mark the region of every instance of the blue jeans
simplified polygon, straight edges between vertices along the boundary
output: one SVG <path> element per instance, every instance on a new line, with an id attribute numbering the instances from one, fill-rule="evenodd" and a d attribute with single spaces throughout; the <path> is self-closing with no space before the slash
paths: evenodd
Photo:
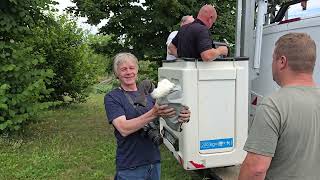
<path id="1" fill-rule="evenodd" d="M 114 179 L 117 180 L 160 180 L 161 171 L 161 167 L 160 163 L 153 163 L 155 164 L 150 164 L 136 167 L 117 171 L 116 175 Z"/>

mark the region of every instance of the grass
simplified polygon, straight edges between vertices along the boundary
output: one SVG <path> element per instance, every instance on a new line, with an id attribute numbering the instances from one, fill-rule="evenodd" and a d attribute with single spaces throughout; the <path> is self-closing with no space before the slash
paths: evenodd
<path id="1" fill-rule="evenodd" d="M 112 179 L 115 171 L 115 153 L 116 145 L 113 133 L 113 127 L 106 122 L 103 104 L 103 95 L 92 95 L 86 103 L 72 105 L 66 108 L 61 108 L 44 112 L 39 115 L 36 120 L 21 131 L 8 136 L 2 135 L 0 139 L 0 179 L 78 179 L 88 180 L 93 179 Z M 162 162 L 162 179 L 168 180 L 181 179 L 191 179 L 194 174 L 186 171 L 182 168 L 167 149 L 161 146 Z"/>

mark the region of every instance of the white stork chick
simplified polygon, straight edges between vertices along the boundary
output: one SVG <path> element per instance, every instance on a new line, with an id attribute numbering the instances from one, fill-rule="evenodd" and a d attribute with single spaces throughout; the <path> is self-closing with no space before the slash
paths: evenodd
<path id="1" fill-rule="evenodd" d="M 155 88 L 151 94 L 151 96 L 155 99 L 157 99 L 167 96 L 170 92 L 175 86 L 175 84 L 171 82 L 167 79 L 164 79 L 160 81 L 159 80 L 157 88 Z"/>

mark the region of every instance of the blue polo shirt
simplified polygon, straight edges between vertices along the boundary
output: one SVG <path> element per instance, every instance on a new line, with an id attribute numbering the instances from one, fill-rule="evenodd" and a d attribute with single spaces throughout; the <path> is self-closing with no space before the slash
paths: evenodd
<path id="1" fill-rule="evenodd" d="M 124 138 L 115 127 L 114 132 L 117 142 L 116 160 L 116 164 L 117 170 L 121 170 L 149 164 L 156 163 L 160 162 L 160 155 L 159 148 L 148 138 L 141 135 L 139 131 L 131 134 Z M 139 112 L 132 106 L 122 90 L 118 88 L 113 90 L 105 96 L 104 100 L 107 117 L 110 124 L 112 124 L 112 121 L 118 117 L 125 115 L 128 121 L 141 115 L 149 111 L 154 106 L 154 101 L 149 94 L 147 97 L 147 103 L 146 107 L 140 109 Z M 129 96 L 134 99 L 141 94 L 137 91 L 126 91 Z"/>

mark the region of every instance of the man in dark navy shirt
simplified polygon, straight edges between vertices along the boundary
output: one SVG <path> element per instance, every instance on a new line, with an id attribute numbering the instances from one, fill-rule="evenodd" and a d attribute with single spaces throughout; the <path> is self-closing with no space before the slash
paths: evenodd
<path id="1" fill-rule="evenodd" d="M 104 101 L 107 115 L 109 123 L 114 126 L 114 133 L 117 141 L 116 160 L 116 173 L 115 180 L 160 180 L 160 154 L 158 145 L 153 142 L 149 137 L 145 137 L 141 131 L 144 126 L 158 117 L 173 117 L 176 113 L 173 108 L 170 108 L 166 105 L 158 106 L 148 93 L 141 93 L 144 92 L 143 88 L 139 88 L 136 83 L 138 74 L 138 60 L 132 53 L 119 53 L 114 57 L 113 68 L 114 72 L 120 83 L 120 87 L 113 90 L 106 95 Z M 179 115 L 179 119 L 183 122 L 188 122 L 190 115 L 190 111 L 187 109 L 182 109 Z"/>
<path id="2" fill-rule="evenodd" d="M 181 27 L 178 33 L 169 46 L 169 53 L 177 57 L 186 58 L 200 58 L 204 61 L 209 61 L 213 60 L 219 56 L 228 54 L 228 50 L 226 46 L 221 46 L 215 49 L 212 45 L 212 41 L 210 37 L 210 32 L 209 30 L 215 22 L 217 18 L 217 14 L 215 8 L 211 5 L 204 5 L 200 10 L 196 19 L 193 23 Z"/>

